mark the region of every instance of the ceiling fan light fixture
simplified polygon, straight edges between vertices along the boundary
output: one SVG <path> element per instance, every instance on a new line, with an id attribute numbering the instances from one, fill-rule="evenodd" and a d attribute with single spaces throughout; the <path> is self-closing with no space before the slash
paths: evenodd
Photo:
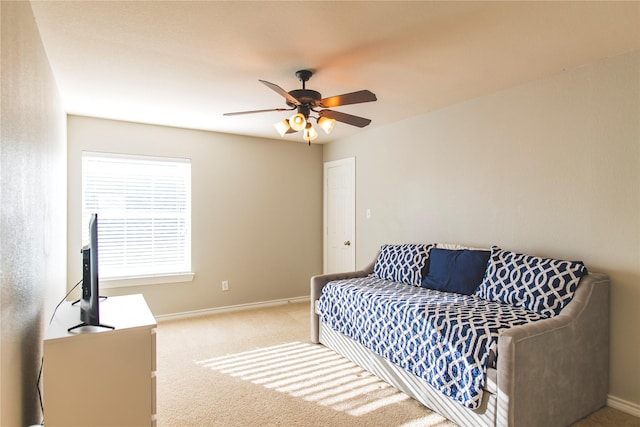
<path id="1" fill-rule="evenodd" d="M 330 134 L 335 124 L 336 120 L 334 119 L 329 118 L 325 117 L 320 117 L 318 120 L 318 125 L 324 130 L 326 134 Z"/>
<path id="2" fill-rule="evenodd" d="M 278 122 L 273 125 L 281 136 L 282 137 L 284 137 L 287 132 L 291 127 L 289 123 L 289 120 L 285 119 L 283 120 Z"/>
<path id="3" fill-rule="evenodd" d="M 314 140 L 318 137 L 318 133 L 317 132 L 311 124 L 312 123 L 308 122 L 304 130 L 304 140 L 310 143 L 310 142 Z"/>
<path id="4" fill-rule="evenodd" d="M 300 131 L 304 129 L 307 123 L 306 119 L 304 115 L 300 113 L 298 113 L 290 117 L 289 122 L 289 126 L 296 131 Z"/>

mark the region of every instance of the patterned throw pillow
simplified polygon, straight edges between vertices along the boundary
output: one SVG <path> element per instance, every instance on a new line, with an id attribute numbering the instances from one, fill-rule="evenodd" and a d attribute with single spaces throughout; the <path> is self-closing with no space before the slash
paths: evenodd
<path id="1" fill-rule="evenodd" d="M 382 245 L 374 267 L 374 274 L 377 278 L 401 282 L 415 286 L 421 286 L 423 271 L 429 255 L 429 251 L 432 245 L 422 244 L 403 244 L 401 245 Z"/>
<path id="2" fill-rule="evenodd" d="M 581 277 L 588 273 L 583 263 L 578 261 L 567 261 L 537 257 L 507 251 L 494 246 L 483 281 L 474 294 L 486 300 L 501 302 L 524 308 L 548 317 L 552 317 L 559 314 L 566 304 L 572 299 Z"/>

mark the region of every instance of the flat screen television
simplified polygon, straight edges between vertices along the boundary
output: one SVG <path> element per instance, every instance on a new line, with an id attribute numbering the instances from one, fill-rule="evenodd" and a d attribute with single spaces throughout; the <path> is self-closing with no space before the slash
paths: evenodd
<path id="1" fill-rule="evenodd" d="M 94 212 L 89 221 L 89 243 L 82 248 L 82 269 L 83 273 L 82 280 L 82 295 L 80 300 L 75 301 L 80 303 L 80 317 L 81 323 L 68 329 L 68 331 L 85 326 L 94 326 L 115 329 L 111 326 L 100 324 L 100 311 L 99 307 L 101 298 L 107 298 L 99 296 L 98 252 L 98 215 Z"/>

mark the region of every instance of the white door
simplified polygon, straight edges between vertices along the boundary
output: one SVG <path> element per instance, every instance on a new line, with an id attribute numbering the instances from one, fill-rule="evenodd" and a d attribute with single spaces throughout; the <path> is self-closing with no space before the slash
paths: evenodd
<path id="1" fill-rule="evenodd" d="M 355 270 L 355 157 L 324 163 L 324 270 L 325 274 L 337 273 Z"/>

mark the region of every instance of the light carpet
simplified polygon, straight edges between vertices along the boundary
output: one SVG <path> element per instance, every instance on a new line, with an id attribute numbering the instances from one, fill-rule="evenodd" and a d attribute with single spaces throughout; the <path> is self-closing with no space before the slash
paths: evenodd
<path id="1" fill-rule="evenodd" d="M 218 426 L 351 426 L 443 427 L 455 425 L 327 348 L 309 343 L 309 303 L 293 303 L 275 306 L 160 322 L 157 331 L 157 418 L 159 427 Z M 581 427 L 612 426 L 639 426 L 640 420 L 610 408 L 605 408 L 575 425 Z"/>

